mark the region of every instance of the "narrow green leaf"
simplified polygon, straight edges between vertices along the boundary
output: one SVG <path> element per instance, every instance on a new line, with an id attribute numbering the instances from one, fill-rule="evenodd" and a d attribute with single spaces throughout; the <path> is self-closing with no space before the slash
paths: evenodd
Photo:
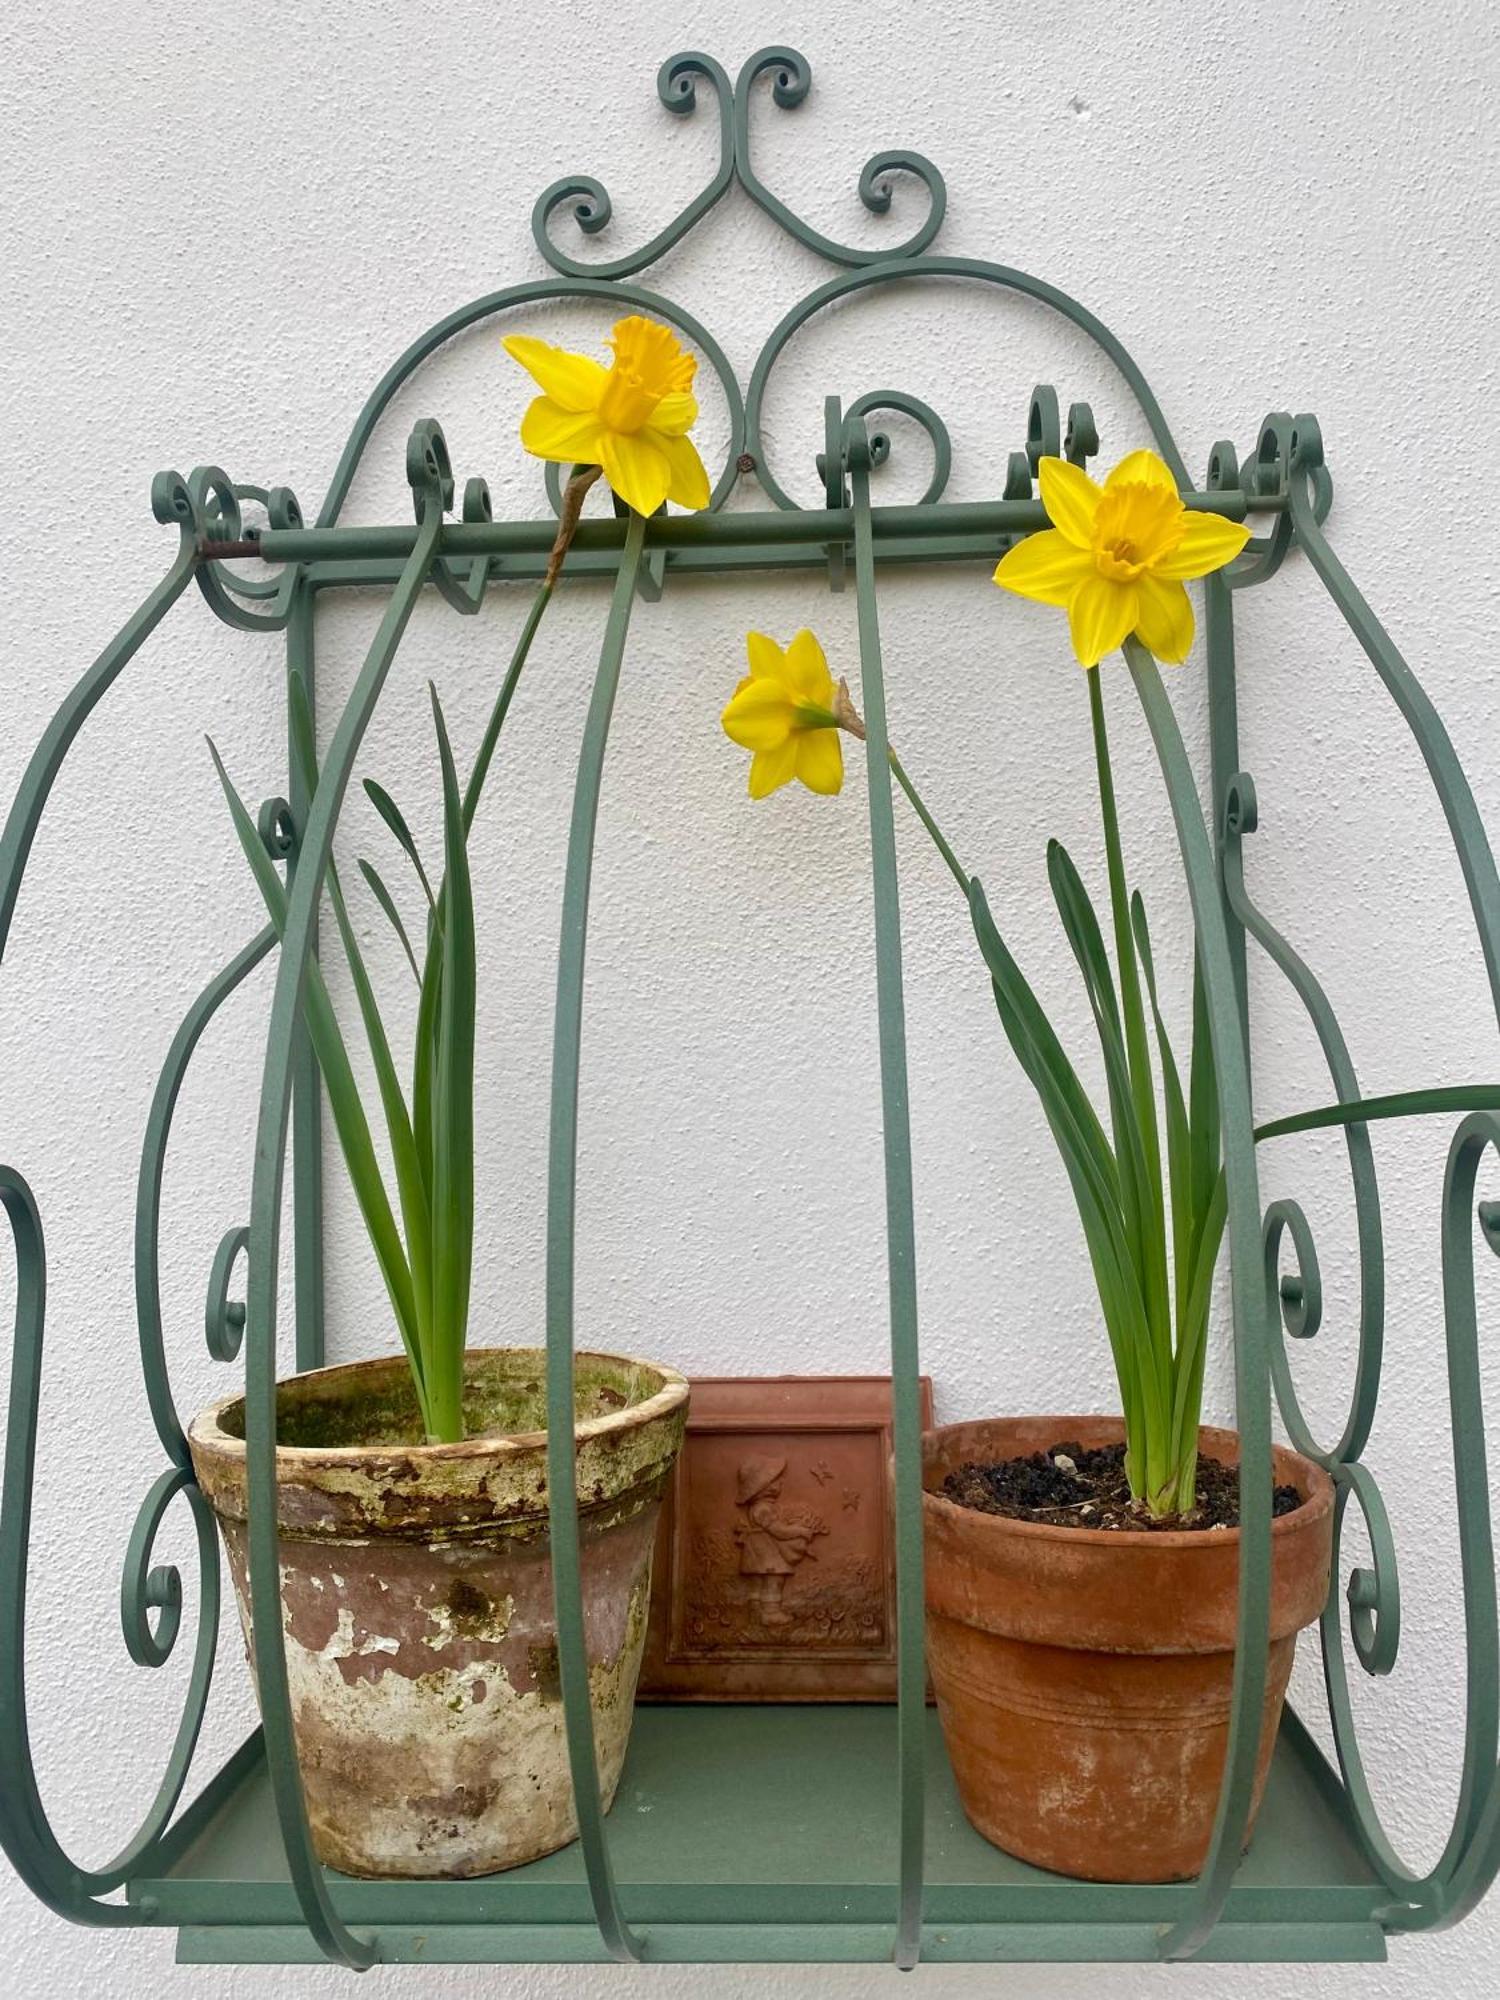
<path id="1" fill-rule="evenodd" d="M 310 958 L 301 1009 L 323 1078 L 346 1166 L 393 1308 L 420 1397 L 424 1386 L 412 1276 L 390 1204 L 340 1027 L 318 962 Z M 232 783 L 212 740 L 208 746 L 243 850 L 278 936 L 285 932 L 287 892 L 248 811 Z"/>
<path id="2" fill-rule="evenodd" d="M 1179 1325 L 1178 1360 L 1172 1416 L 1173 1461 L 1182 1461 L 1190 1451 L 1195 1451 L 1200 1420 L 1212 1287 L 1227 1220 L 1227 1181 L 1223 1171 L 1218 1172 L 1200 1226 L 1197 1249 L 1185 1307 Z"/>
<path id="3" fill-rule="evenodd" d="M 411 1280 L 416 1342 L 424 1360 L 417 1387 L 425 1408 L 425 1385 L 430 1372 L 431 1228 L 426 1191 L 416 1154 L 410 1116 L 372 983 L 347 908 L 336 866 L 330 855 L 327 870 L 329 898 L 350 970 L 384 1113 L 395 1173 Z M 289 701 L 293 744 L 308 794 L 315 793 L 319 779 L 312 714 L 300 673 L 290 675 Z M 392 912 L 399 934 L 406 940 L 398 917 Z"/>
<path id="4" fill-rule="evenodd" d="M 297 762 L 301 779 L 309 798 L 316 792 L 318 780 L 315 727 L 305 680 L 300 671 L 294 669 L 288 675 L 288 704 L 292 752 Z"/>
<path id="5" fill-rule="evenodd" d="M 393 928 L 402 946 L 419 989 L 421 985 L 421 971 L 407 931 L 391 893 L 372 863 L 362 859 L 358 863 L 360 871 Z"/>
<path id="6" fill-rule="evenodd" d="M 1132 1254 L 1151 1338 L 1151 1364 L 1156 1370 L 1164 1400 L 1169 1396 L 1172 1336 L 1159 1160 L 1154 1170 L 1140 1129 L 1128 1055 L 1122 1037 L 1110 965 L 1098 922 L 1084 885 L 1065 848 L 1054 839 L 1047 851 L 1048 875 L 1065 933 L 1084 979 L 1104 1060 L 1126 1235 Z"/>
<path id="7" fill-rule="evenodd" d="M 1074 1192 L 1114 1360 L 1128 1431 L 1138 1438 L 1147 1393 L 1140 1368 L 1145 1329 L 1137 1282 L 1116 1194 L 1101 1188 L 1101 1177 L 1091 1166 L 1086 1146 L 1080 1145 L 1052 1070 L 1031 1042 L 1024 1023 L 1017 1017 L 1008 981 L 1003 976 L 992 981 L 997 1010 L 1011 1044 L 1033 1084 Z"/>
<path id="8" fill-rule="evenodd" d="M 1211 1026 L 1201 965 L 1195 948 L 1193 994 L 1193 1033 L 1189 1082 L 1189 1120 L 1192 1137 L 1192 1176 L 1195 1208 L 1200 1217 L 1206 1212 L 1220 1167 L 1222 1149 L 1219 1095 L 1213 1056 Z"/>
<path id="9" fill-rule="evenodd" d="M 434 1151 L 436 1060 L 441 1011 L 443 957 L 442 901 L 432 919 L 423 971 L 415 1035 L 413 1066 L 413 1124 L 420 1168 L 430 1201 L 434 1175 Z"/>
<path id="10" fill-rule="evenodd" d="M 272 921 L 280 937 L 285 925 L 287 894 L 282 878 L 266 849 L 255 822 L 233 784 L 212 738 L 206 738 L 207 746 L 228 805 L 235 832 Z"/>
<path id="11" fill-rule="evenodd" d="M 970 881 L 970 905 L 976 936 L 990 971 L 1000 1020 L 1024 1073 L 1035 1087 L 1075 1195 L 1115 1362 L 1130 1443 L 1131 1464 L 1136 1467 L 1143 1439 L 1164 1436 L 1169 1414 L 1164 1383 L 1156 1366 L 1137 1271 L 1127 1238 L 1118 1167 L 1100 1122 L 1045 1014 L 994 923 L 981 882 Z"/>
<path id="12" fill-rule="evenodd" d="M 462 1436 L 462 1376 L 471 1280 L 474 1216 L 474 1089 L 476 970 L 474 915 L 462 799 L 451 746 L 435 685 L 430 690 L 443 774 L 445 871 L 443 884 L 442 987 L 437 1045 L 433 1171 L 435 1381 L 442 1384 L 440 1403 L 452 1430 L 437 1434 Z"/>
<path id="13" fill-rule="evenodd" d="M 430 907 L 436 908 L 436 899 L 413 836 L 404 817 L 386 789 L 373 779 L 364 779 L 364 788 L 372 803 L 412 863 Z"/>
<path id="14" fill-rule="evenodd" d="M 1113 779 L 1103 704 L 1102 677 L 1095 671 L 1087 675 L 1096 758 L 1096 766 L 1119 975 L 1122 1015 L 1142 1143 L 1158 1205 L 1162 1204 L 1161 1175 L 1155 1099 L 1133 941 Z"/>
<path id="15" fill-rule="evenodd" d="M 1075 865 L 1060 841 L 1050 840 L 1047 851 L 1048 878 L 1068 943 L 1082 974 L 1104 1060 L 1110 1104 L 1115 1157 L 1119 1167 L 1122 1202 L 1131 1236 L 1141 1249 L 1138 1266 L 1144 1291 L 1149 1274 L 1149 1250 L 1143 1238 L 1150 1212 L 1144 1197 L 1146 1165 L 1134 1112 L 1127 1053 L 1121 1037 L 1120 1016 L 1112 976 L 1096 916 Z"/>
<path id="16" fill-rule="evenodd" d="M 1189 1292 L 1198 1232 L 1198 1218 L 1195 1210 L 1191 1130 L 1180 1077 L 1160 1003 L 1145 907 L 1138 891 L 1132 897 L 1131 914 L 1136 946 L 1154 1021 L 1166 1109 L 1168 1167 L 1172 1220 L 1175 1318 L 1180 1345 L 1182 1319 Z"/>
<path id="17" fill-rule="evenodd" d="M 1256 1128 L 1257 1141 L 1303 1132 L 1415 1116 L 1442 1115 L 1471 1110 L 1500 1110 L 1500 1084 L 1490 1083 L 1430 1088 L 1347 1101 L 1271 1121 Z"/>
<path id="18" fill-rule="evenodd" d="M 1072 1141 L 1086 1158 L 1103 1197 L 1118 1209 L 1121 1200 L 1116 1159 L 1092 1105 L 1045 1013 L 996 927 L 980 880 L 972 879 L 969 893 L 971 917 L 979 945 L 993 981 L 1009 1003 L 1017 1032 L 1002 1018 L 1015 1053 L 1029 1079 L 1040 1091 L 1044 1079 L 1057 1095 Z"/>

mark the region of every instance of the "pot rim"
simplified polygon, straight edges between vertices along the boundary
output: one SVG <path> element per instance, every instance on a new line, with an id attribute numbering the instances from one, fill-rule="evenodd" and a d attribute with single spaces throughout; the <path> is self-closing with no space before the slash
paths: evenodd
<path id="1" fill-rule="evenodd" d="M 997 1532 L 1059 1543 L 1081 1551 L 1111 1546 L 1138 1550 L 1154 1545 L 1164 1552 L 1239 1545 L 1241 1527 L 1217 1529 L 1093 1529 L 1027 1520 L 966 1507 L 923 1485 L 922 1504 L 940 1519 L 980 1524 L 978 1532 Z M 1272 1541 L 1314 1524 L 1333 1508 L 1335 1488 L 1325 1467 L 1293 1447 L 1273 1438 L 1273 1479 L 1275 1452 L 1283 1451 L 1307 1471 L 1310 1490 L 1296 1509 L 1271 1521 Z M 1052 1422 L 1050 1415 L 971 1419 L 930 1428 L 921 1433 L 922 1446 L 979 1423 Z M 1109 1423 L 1123 1432 L 1123 1418 L 1096 1414 L 1057 1417 L 1058 1425 Z M 1200 1450 L 1204 1439 L 1230 1440 L 1238 1447 L 1239 1433 L 1226 1427 L 1199 1425 Z"/>
<path id="2" fill-rule="evenodd" d="M 276 1457 L 297 1466 L 334 1468 L 398 1454 L 415 1466 L 457 1463 L 466 1459 L 522 1456 L 545 1447 L 549 1433 L 546 1428 L 524 1432 L 481 1433 L 448 1443 L 414 1442 L 332 1446 L 288 1444 L 276 1438 Z M 662 1387 L 648 1397 L 601 1417 L 575 1420 L 573 1431 L 578 1444 L 643 1426 L 667 1416 L 687 1403 L 690 1384 L 680 1372 L 653 1359 L 598 1350 L 575 1350 L 575 1359 L 591 1358 L 647 1369 L 662 1378 Z M 207 1406 L 189 1423 L 189 1445 L 229 1459 L 244 1459 L 247 1440 L 223 1428 L 224 1413 L 247 1399 L 243 1388 Z M 410 1366 L 404 1354 L 366 1357 L 357 1361 L 331 1364 L 278 1379 L 277 1392 L 295 1383 Z M 545 1347 L 468 1347 L 464 1362 L 501 1354 L 534 1353 L 545 1359 Z"/>

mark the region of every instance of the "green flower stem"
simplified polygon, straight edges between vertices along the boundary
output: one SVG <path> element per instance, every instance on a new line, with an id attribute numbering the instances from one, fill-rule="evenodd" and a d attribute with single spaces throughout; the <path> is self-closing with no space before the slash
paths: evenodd
<path id="1" fill-rule="evenodd" d="M 557 533 L 544 577 L 537 589 L 485 731 L 463 796 L 462 809 L 465 835 L 471 828 L 502 726 L 539 625 L 551 598 L 576 531 L 587 492 L 602 474 L 598 466 L 577 466 L 564 491 Z"/>
<path id="2" fill-rule="evenodd" d="M 1161 1164 L 1155 1099 L 1143 1002 L 1133 933 L 1103 701 L 1102 680 L 1098 667 L 1086 672 L 1117 961 L 1130 1090 L 1142 1158 L 1141 1193 L 1150 1210 L 1137 1219 L 1139 1275 L 1157 1369 L 1169 1384 L 1172 1370 L 1172 1330 L 1167 1277 Z M 1148 1424 L 1143 1454 L 1130 1439 L 1131 1488 L 1154 1512 L 1171 1511 L 1175 1500 L 1167 1488 L 1175 1483 L 1178 1468 L 1171 1462 L 1170 1438 Z"/>
<path id="3" fill-rule="evenodd" d="M 967 904 L 969 893 L 969 878 L 924 802 L 894 748 L 889 748 L 888 759 L 891 770 L 954 878 Z"/>
<path id="4" fill-rule="evenodd" d="M 465 834 L 470 831 L 501 730 L 533 641 L 554 590 L 554 583 L 547 579 L 538 586 L 486 727 L 463 797 L 462 808 Z"/>

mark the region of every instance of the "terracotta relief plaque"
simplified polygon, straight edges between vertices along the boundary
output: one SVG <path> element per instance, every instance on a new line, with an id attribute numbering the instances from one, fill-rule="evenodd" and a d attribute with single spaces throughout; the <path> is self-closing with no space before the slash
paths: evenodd
<path id="1" fill-rule="evenodd" d="M 896 1698 L 889 1377 L 696 1378 L 692 1382 L 687 1437 L 669 1487 L 658 1530 L 650 1622 L 639 1688 L 640 1699 L 683 1701 L 888 1701 Z M 922 1378 L 923 1424 L 932 1423 L 931 1384 Z"/>

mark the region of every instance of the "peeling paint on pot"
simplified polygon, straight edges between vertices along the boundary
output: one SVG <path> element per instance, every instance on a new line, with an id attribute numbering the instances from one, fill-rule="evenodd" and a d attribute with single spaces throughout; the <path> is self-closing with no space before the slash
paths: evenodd
<path id="1" fill-rule="evenodd" d="M 545 1432 L 536 1428 L 546 1359 L 541 1349 L 474 1350 L 466 1359 L 466 1417 L 472 1432 L 460 1445 L 425 1446 L 401 1357 L 302 1375 L 278 1386 L 278 1521 L 281 1537 L 281 1610 L 297 1749 L 315 1847 L 323 1863 L 357 1876 L 466 1877 L 521 1865 L 577 1837 L 558 1675 L 546 1506 Z M 599 1766 L 606 1807 L 612 1801 L 628 1743 L 649 1600 L 651 1556 L 660 1497 L 683 1433 L 688 1385 L 672 1370 L 622 1357 L 578 1354 L 576 1410 L 584 1619 Z M 253 1671 L 254 1648 L 247 1587 L 244 1400 L 235 1396 L 200 1415 L 189 1435 L 197 1477 L 219 1516 Z"/>

